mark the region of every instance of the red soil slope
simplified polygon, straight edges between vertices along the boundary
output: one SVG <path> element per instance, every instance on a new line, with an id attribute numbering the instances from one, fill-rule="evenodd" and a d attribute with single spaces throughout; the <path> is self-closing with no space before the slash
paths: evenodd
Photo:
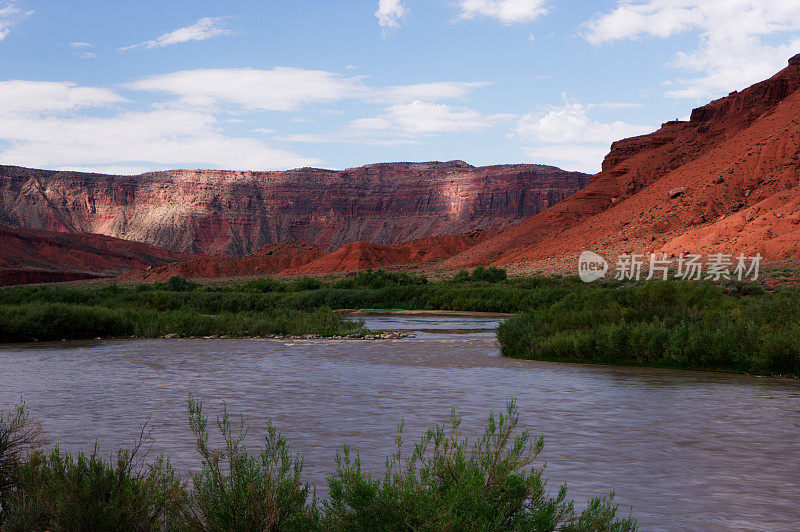
<path id="1" fill-rule="evenodd" d="M 86 233 L 75 234 L 38 230 L 14 228 L 0 224 L 0 285 L 48 282 L 115 276 L 127 270 L 194 258 L 197 256 L 167 250 L 136 242 L 126 241 L 106 236 Z"/>
<path id="2" fill-rule="evenodd" d="M 682 251 L 760 254 L 771 260 L 800 259 L 800 210 L 800 89 L 800 56 L 793 57 L 788 67 L 769 79 L 694 110 L 689 122 L 670 121 L 651 134 L 615 142 L 603 163 L 603 170 L 582 190 L 557 205 L 495 235 L 444 262 L 442 267 L 454 268 L 491 263 L 502 265 L 527 264 L 535 266 L 556 262 L 569 265 L 584 248 L 606 253 L 663 251 L 674 254 Z"/>
<path id="3" fill-rule="evenodd" d="M 316 274 L 402 266 L 427 267 L 435 268 L 440 261 L 466 249 L 485 238 L 484 233 L 476 232 L 465 235 L 449 235 L 419 239 L 390 246 L 386 246 L 365 242 L 358 242 L 347 245 L 306 265 L 282 272 L 286 274 Z"/>
<path id="4" fill-rule="evenodd" d="M 208 279 L 224 277 L 261 276 L 299 268 L 315 260 L 328 254 L 316 246 L 302 242 L 290 242 L 292 243 L 269 244 L 249 256 L 238 258 L 205 257 L 180 263 L 132 271 L 123 275 L 119 280 L 134 282 L 144 282 L 163 281 L 176 274 L 193 279 Z"/>

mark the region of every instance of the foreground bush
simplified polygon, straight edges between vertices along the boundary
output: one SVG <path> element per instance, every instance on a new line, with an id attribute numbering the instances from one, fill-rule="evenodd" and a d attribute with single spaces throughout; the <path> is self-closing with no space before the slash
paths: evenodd
<path id="1" fill-rule="evenodd" d="M 3 488 L 0 530 L 417 530 L 515 530 L 620 531 L 637 530 L 636 520 L 631 517 L 617 518 L 618 506 L 611 496 L 592 499 L 586 510 L 578 514 L 563 485 L 553 497 L 547 491 L 542 467 L 532 465 L 543 447 L 543 438 L 531 439 L 527 431 L 516 431 L 519 419 L 515 402 L 509 402 L 505 413 L 490 416 L 484 435 L 471 447 L 460 431 L 461 418 L 453 411 L 449 428 L 434 426 L 423 435 L 408 457 L 403 455 L 402 424 L 396 439 L 397 451 L 388 459 L 383 479 L 361 469 L 360 459 L 346 444 L 336 457 L 336 471 L 328 480 L 330 499 L 318 503 L 308 482 L 302 479 L 303 458 L 291 452 L 284 437 L 269 423 L 263 447 L 255 455 L 248 452 L 243 442 L 247 430 L 242 421 L 234 428 L 226 409 L 216 421 L 224 446 L 212 449 L 201 402 L 190 398 L 187 402 L 190 424 L 202 462 L 200 471 L 192 477 L 191 486 L 182 481 L 163 456 L 146 468 L 138 457 L 142 437 L 132 451 L 119 451 L 114 462 L 105 462 L 94 452 L 73 457 L 55 449 L 48 454 L 17 448 L 12 455 L 0 455 L 11 461 L 16 473 Z M 0 440 L 13 424 L 0 420 Z"/>
<path id="2" fill-rule="evenodd" d="M 409 456 L 404 457 L 402 451 L 402 424 L 396 437 L 396 452 L 387 459 L 383 479 L 362 470 L 359 456 L 346 445 L 336 456 L 336 474 L 328 479 L 331 499 L 323 502 L 325 530 L 369 530 L 377 528 L 397 530 L 636 530 L 636 519 L 630 518 L 616 519 L 618 507 L 613 501 L 614 496 L 592 499 L 587 510 L 579 515 L 575 513 L 573 501 L 566 501 L 567 487 L 563 484 L 554 497 L 547 494 L 544 467 L 531 466 L 544 446 L 543 436 L 532 441 L 528 431 L 516 432 L 519 416 L 514 401 L 509 401 L 505 415 L 490 414 L 487 427 L 482 437 L 471 448 L 460 430 L 461 417 L 452 410 L 449 427 L 433 426 L 423 435 Z"/>
<path id="3" fill-rule="evenodd" d="M 319 517 L 314 500 L 309 501 L 310 484 L 302 479 L 303 458 L 290 452 L 287 441 L 270 422 L 267 429 L 264 446 L 257 455 L 249 454 L 243 442 L 246 432 L 243 419 L 235 430 L 226 409 L 216 423 L 225 443 L 223 449 L 210 448 L 206 417 L 202 411 L 202 402 L 190 397 L 187 404 L 191 429 L 196 438 L 196 448 L 202 459 L 201 471 L 192 478 L 193 490 L 187 500 L 179 502 L 185 522 L 194 530 L 263 530 L 308 529 L 317 527 Z"/>

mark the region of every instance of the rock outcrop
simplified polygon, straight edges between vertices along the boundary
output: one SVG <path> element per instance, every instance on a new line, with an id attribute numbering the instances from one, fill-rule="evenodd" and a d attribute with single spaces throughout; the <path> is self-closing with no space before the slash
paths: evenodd
<path id="1" fill-rule="evenodd" d="M 529 264 L 528 269 L 554 263 L 575 267 L 577 255 L 586 249 L 614 254 L 624 252 L 647 253 L 661 250 L 672 255 L 685 251 L 697 253 L 760 253 L 770 260 L 800 259 L 800 120 L 800 59 L 793 57 L 787 67 L 769 79 L 694 110 L 689 121 L 669 121 L 654 133 L 615 142 L 603 163 L 602 171 L 582 190 L 549 209 L 492 236 L 448 260 L 441 267 L 453 268 L 492 263 L 500 265 Z"/>
<path id="2" fill-rule="evenodd" d="M 508 165 L 473 167 L 462 161 L 376 164 L 339 171 L 305 168 L 281 172 L 262 172 L 207 170 L 177 170 L 128 176 L 38 170 L 8 166 L 0 167 L 0 221 L 13 226 L 69 232 L 93 232 L 191 253 L 245 256 L 270 243 L 306 241 L 330 252 L 350 242 L 364 241 L 386 245 L 429 236 L 498 229 L 524 219 L 550 207 L 586 185 L 589 175 L 541 165 Z"/>
<path id="3" fill-rule="evenodd" d="M 132 269 L 151 268 L 173 262 L 195 259 L 195 255 L 171 251 L 140 243 L 117 239 L 103 235 L 83 233 L 64 233 L 41 230 L 15 228 L 0 224 L 0 285 L 53 282 L 116 276 Z"/>

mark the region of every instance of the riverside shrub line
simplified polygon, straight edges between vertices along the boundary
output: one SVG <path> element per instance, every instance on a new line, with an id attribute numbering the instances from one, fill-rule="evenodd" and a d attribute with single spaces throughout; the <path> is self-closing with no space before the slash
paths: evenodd
<path id="1" fill-rule="evenodd" d="M 141 450 L 148 437 L 144 429 L 134 449 L 120 450 L 112 461 L 103 460 L 96 449 L 89 454 L 66 455 L 57 448 L 43 453 L 39 428 L 28 416 L 23 405 L 0 419 L 0 530 L 243 530 L 441 530 L 636 531 L 638 522 L 631 515 L 619 517 L 613 490 L 608 496 L 592 498 L 584 511 L 577 513 L 564 484 L 553 494 L 547 491 L 543 465 L 533 465 L 544 444 L 543 437 L 532 437 L 527 430 L 518 430 L 519 417 L 515 401 L 509 401 L 504 412 L 490 414 L 484 434 L 471 445 L 460 431 L 461 417 L 453 409 L 448 426 L 432 426 L 421 436 L 409 454 L 403 452 L 402 423 L 395 438 L 396 450 L 387 460 L 383 476 L 363 469 L 358 453 L 345 444 L 336 454 L 333 474 L 326 479 L 330 496 L 318 502 L 313 487 L 303 476 L 303 457 L 292 452 L 285 437 L 269 422 L 263 445 L 255 454 L 244 447 L 245 421 L 232 422 L 226 407 L 217 419 L 222 445 L 214 448 L 209 439 L 208 420 L 201 401 L 190 396 L 185 405 L 201 464 L 188 483 L 173 468 L 168 457 L 161 456 L 145 466 Z"/>
<path id="2" fill-rule="evenodd" d="M 449 280 L 432 281 L 421 275 L 375 270 L 337 279 L 305 277 L 290 282 L 267 277 L 246 281 L 197 284 L 177 276 L 163 283 L 130 285 L 78 286 L 49 285 L 0 288 L 0 341 L 178 334 L 182 336 L 251 336 L 273 334 L 363 335 L 367 331 L 330 309 L 384 309 L 501 312 L 518 314 L 499 327 L 498 336 L 503 354 L 514 357 L 564 361 L 719 370 L 800 377 L 800 289 L 790 286 L 775 287 L 773 292 L 766 292 L 759 283 L 742 281 L 641 281 L 606 279 L 584 284 L 577 276 L 507 278 L 504 269 L 479 267 L 471 272 L 462 270 Z"/>

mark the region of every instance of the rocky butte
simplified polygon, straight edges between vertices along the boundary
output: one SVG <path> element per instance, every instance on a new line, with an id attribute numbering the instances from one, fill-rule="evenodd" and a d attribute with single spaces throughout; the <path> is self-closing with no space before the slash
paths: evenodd
<path id="1" fill-rule="evenodd" d="M 587 184 L 589 175 L 549 166 L 526 164 L 474 167 L 462 161 L 376 164 L 338 171 L 308 168 L 277 172 L 202 170 L 175 170 L 128 176 L 39 170 L 8 166 L 0 166 L 0 221 L 10 226 L 78 233 L 96 233 L 189 253 L 240 256 L 250 254 L 268 244 L 295 241 L 307 242 L 329 252 L 359 240 L 384 245 L 438 235 L 498 229 L 525 219 L 561 201 Z"/>

